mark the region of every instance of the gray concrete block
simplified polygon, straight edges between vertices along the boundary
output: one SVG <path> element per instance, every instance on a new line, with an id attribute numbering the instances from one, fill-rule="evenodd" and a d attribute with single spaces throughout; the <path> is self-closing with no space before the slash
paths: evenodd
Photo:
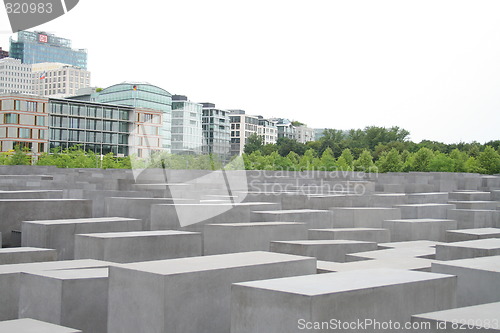
<path id="1" fill-rule="evenodd" d="M 379 193 L 368 196 L 368 206 L 373 207 L 384 207 L 391 208 L 396 205 L 407 204 L 408 196 L 403 193 Z"/>
<path id="2" fill-rule="evenodd" d="M 390 242 L 390 232 L 388 229 L 368 228 L 333 228 L 329 229 L 308 229 L 308 240 L 353 240 L 380 243 Z"/>
<path id="3" fill-rule="evenodd" d="M 380 243 L 378 244 L 379 248 L 384 249 L 388 249 L 415 248 L 429 247 L 434 248 L 438 244 L 442 244 L 442 242 L 423 240 L 417 240 L 415 241 L 391 242 L 389 243 Z"/>
<path id="4" fill-rule="evenodd" d="M 432 265 L 432 272 L 455 275 L 458 277 L 457 284 L 457 306 L 460 307 L 496 302 L 500 302 L 500 256 L 491 256 L 469 259 L 464 259 L 442 262 L 434 262 Z"/>
<path id="5" fill-rule="evenodd" d="M 461 332 L 465 331 L 472 332 L 500 332 L 500 301 L 494 303 L 490 303 L 472 306 L 426 313 L 422 314 L 412 315 L 412 323 L 418 323 L 421 328 L 426 328 L 425 332 L 435 333 L 439 333 Z"/>
<path id="6" fill-rule="evenodd" d="M 450 204 L 454 204 L 456 207 L 456 209 L 463 209 L 482 210 L 496 210 L 499 206 L 500 208 L 500 203 L 496 201 L 449 201 Z"/>
<path id="7" fill-rule="evenodd" d="M 32 273 L 22 273 L 19 304 L 19 318 L 31 318 L 59 325 L 76 328 L 86 332 L 105 333 L 107 329 L 108 297 L 108 268 L 95 268 L 93 269 L 82 269 L 60 270 Z"/>
<path id="8" fill-rule="evenodd" d="M 401 217 L 404 219 L 421 219 L 425 218 L 440 219 L 448 219 L 448 211 L 451 209 L 455 209 L 455 205 L 449 204 L 441 204 L 428 203 L 424 204 L 418 204 L 398 205 L 394 207 L 401 209 Z"/>
<path id="9" fill-rule="evenodd" d="M 19 190 L 17 191 L 0 191 L 0 199 L 63 199 L 63 190 Z"/>
<path id="10" fill-rule="evenodd" d="M 446 242 L 458 242 L 471 240 L 493 238 L 500 238 L 500 228 L 479 228 L 475 229 L 470 229 L 452 230 L 448 230 L 446 234 Z"/>
<path id="11" fill-rule="evenodd" d="M 345 258 L 346 254 L 351 253 L 376 250 L 377 248 L 377 244 L 373 242 L 358 241 L 350 240 L 298 240 L 296 241 L 275 241 L 271 242 L 270 249 L 273 252 L 305 256 L 314 257 L 320 260 L 326 261 L 345 262 Z"/>
<path id="12" fill-rule="evenodd" d="M 7 320 L 19 318 L 18 317 L 19 293 L 21 272 L 34 272 L 54 270 L 65 269 L 93 267 L 107 267 L 112 263 L 94 260 L 69 260 L 67 261 L 61 261 L 47 262 L 6 265 L 0 265 L 0 305 L 0 320 Z"/>
<path id="13" fill-rule="evenodd" d="M 481 239 L 477 240 L 473 240 L 467 241 L 436 245 L 436 260 L 452 260 L 490 256 L 500 255 L 500 239 Z"/>
<path id="14" fill-rule="evenodd" d="M 297 209 L 299 210 L 285 210 L 263 211 L 251 211 L 251 221 L 268 222 L 303 222 L 307 224 L 308 228 L 328 228 L 332 226 L 332 213 L 328 210 Z"/>
<path id="15" fill-rule="evenodd" d="M 11 230 L 21 230 L 21 221 L 47 219 L 80 218 L 87 217 L 91 217 L 92 211 L 92 206 L 91 201 L 87 200 L 61 199 L 4 199 L 0 201 L 0 216 L 2 216 L 2 222 L 0 225 L 0 230 L 3 240 L 3 246 L 11 246 Z"/>
<path id="16" fill-rule="evenodd" d="M 199 233 L 180 231 L 138 231 L 135 232 L 99 233 L 87 234 L 79 234 L 75 235 L 75 259 L 94 259 L 120 263 L 125 263 L 166 259 L 198 256 L 202 255 L 202 235 Z"/>
<path id="17" fill-rule="evenodd" d="M 371 269 L 382 269 L 380 268 L 394 269 L 420 271 L 430 272 L 432 263 L 436 260 L 420 258 L 414 258 L 397 257 L 393 258 L 388 258 L 367 260 L 348 262 L 317 261 L 317 273 L 338 272 Z"/>
<path id="18" fill-rule="evenodd" d="M 437 204 L 444 204 L 448 203 L 449 197 L 449 193 L 447 192 L 435 192 L 431 193 L 413 193 L 407 194 L 407 204 L 428 204 L 432 203 Z"/>
<path id="19" fill-rule="evenodd" d="M 401 211 L 396 208 L 365 207 L 364 207 L 344 207 L 340 208 L 331 208 L 334 228 L 383 228 L 383 220 L 401 219 Z"/>
<path id="20" fill-rule="evenodd" d="M 56 250 L 51 249 L 28 247 L 20 247 L 16 248 L 8 248 L 0 249 L 0 265 L 13 264 L 27 263 L 34 262 L 40 262 L 53 261 L 57 260 L 57 254 Z"/>
<path id="21" fill-rule="evenodd" d="M 82 333 L 82 331 L 45 322 L 33 319 L 27 318 L 18 319 L 0 322 L 0 332 L 9 333 Z"/>
<path id="22" fill-rule="evenodd" d="M 434 219 L 424 218 L 422 219 L 412 219 L 390 220 L 383 221 L 383 227 L 390 230 L 391 240 L 395 242 L 421 240 L 428 240 L 442 242 L 446 240 L 446 231 L 456 229 L 457 227 L 457 222 L 453 220 L 443 219 Z"/>
<path id="23" fill-rule="evenodd" d="M 491 200 L 491 194 L 490 192 L 468 191 L 459 191 L 457 192 L 453 192 L 449 193 L 449 200 L 466 201 L 486 201 Z"/>
<path id="24" fill-rule="evenodd" d="M 271 278 L 310 274 L 314 274 L 316 270 L 316 259 L 265 252 L 247 252 L 241 253 L 127 264 L 116 267 L 110 267 L 109 296 L 109 310 L 108 333 L 123 332 L 207 332 L 230 333 L 230 287 L 232 283 L 254 280 L 260 278 Z M 147 309 L 147 311 L 138 311 L 138 309 Z"/>
<path id="25" fill-rule="evenodd" d="M 403 325 L 411 319 L 411 315 L 423 311 L 437 311 L 456 307 L 456 277 L 447 275 L 411 271 L 384 269 L 374 269 L 334 273 L 238 283 L 233 285 L 231 295 L 231 333 L 258 333 L 265 332 L 282 333 L 303 332 L 308 326 L 314 330 L 314 323 L 332 323 L 362 321 L 369 319 L 380 322 L 397 322 Z M 354 331 L 381 332 L 372 326 L 351 330 Z M 328 326 L 318 331 L 345 331 L 333 326 Z"/>
<path id="26" fill-rule="evenodd" d="M 304 223 L 290 222 L 250 222 L 252 223 L 216 224 L 211 224 L 205 225 L 203 234 L 204 254 L 206 255 L 230 253 L 250 251 L 269 251 L 270 241 L 304 239 L 307 237 L 307 228 Z"/>
<path id="27" fill-rule="evenodd" d="M 453 209 L 449 211 L 449 218 L 457 221 L 458 230 L 459 229 L 491 228 L 500 227 L 500 211 L 494 210 L 480 210 L 458 209 Z"/>
<path id="28" fill-rule="evenodd" d="M 22 246 L 28 246 L 57 249 L 59 260 L 67 260 L 74 259 L 75 238 L 75 234 L 111 232 L 140 231 L 145 229 L 143 221 L 136 219 L 117 217 L 106 217 L 102 218 L 67 219 L 61 220 L 49 220 L 27 221 L 22 223 Z"/>
<path id="29" fill-rule="evenodd" d="M 415 258 L 434 259 L 435 257 L 436 249 L 432 247 L 401 247 L 397 248 L 394 248 L 363 252 L 346 254 L 346 262 L 365 260 L 373 259 L 382 260 L 391 260 L 403 258 Z"/>

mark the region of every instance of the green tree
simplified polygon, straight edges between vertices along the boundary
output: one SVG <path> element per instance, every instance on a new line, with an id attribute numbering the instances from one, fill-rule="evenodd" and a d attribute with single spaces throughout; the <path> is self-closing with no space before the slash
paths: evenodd
<path id="1" fill-rule="evenodd" d="M 480 162 L 474 157 L 472 156 L 468 158 L 469 159 L 465 162 L 465 166 L 466 172 L 471 173 L 486 173 L 486 171 L 485 169 L 481 167 Z"/>
<path id="2" fill-rule="evenodd" d="M 412 159 L 411 164 L 412 171 L 417 171 L 424 172 L 429 171 L 429 164 L 431 160 L 434 156 L 434 153 L 429 148 L 423 147 L 417 151 L 413 157 L 413 161 Z"/>
<path id="3" fill-rule="evenodd" d="M 14 149 L 14 153 L 12 154 L 8 160 L 8 164 L 11 165 L 31 165 L 31 157 L 27 154 L 29 150 L 26 148 L 22 149 L 19 145 L 16 145 Z"/>
<path id="4" fill-rule="evenodd" d="M 363 150 L 358 159 L 354 161 L 353 165 L 355 171 L 360 171 L 371 172 L 375 171 L 374 168 L 373 158 L 371 154 L 368 150 Z"/>
<path id="5" fill-rule="evenodd" d="M 494 148 L 490 146 L 486 146 L 483 152 L 480 153 L 478 159 L 481 168 L 484 169 L 485 173 L 490 174 L 495 174 L 500 173 L 500 155 L 496 152 Z"/>
<path id="6" fill-rule="evenodd" d="M 278 153 L 282 156 L 288 156 L 289 152 L 294 152 L 299 155 L 303 155 L 306 149 L 306 148 L 305 144 L 301 143 L 296 140 L 284 137 L 278 139 L 276 144 L 278 148 Z"/>
<path id="7" fill-rule="evenodd" d="M 347 148 L 343 150 L 341 156 L 345 161 L 351 170 L 352 170 L 353 163 L 354 161 L 354 157 L 351 152 L 351 150 Z"/>
<path id="8" fill-rule="evenodd" d="M 392 148 L 389 152 L 383 155 L 379 160 L 377 164 L 378 167 L 380 172 L 401 172 L 403 168 L 403 162 L 399 153 L 395 148 Z"/>
<path id="9" fill-rule="evenodd" d="M 443 153 L 437 152 L 430 161 L 428 165 L 428 171 L 443 172 L 454 172 L 455 170 L 455 166 L 454 159 Z"/>
<path id="10" fill-rule="evenodd" d="M 462 151 L 460 151 L 457 147 L 450 152 L 449 156 L 452 160 L 453 158 L 454 168 L 455 166 L 454 171 L 457 172 L 466 172 L 465 164 L 468 158 L 468 154 Z"/>
<path id="11" fill-rule="evenodd" d="M 263 147 L 264 143 L 264 141 L 263 137 L 255 133 L 254 133 L 248 137 L 246 141 L 246 143 L 244 147 L 244 153 L 246 154 L 250 154 L 256 151 L 261 151 Z"/>
<path id="12" fill-rule="evenodd" d="M 321 157 L 320 165 L 322 170 L 329 171 L 333 171 L 337 169 L 337 167 L 335 159 L 332 150 L 328 147 L 323 153 Z"/>

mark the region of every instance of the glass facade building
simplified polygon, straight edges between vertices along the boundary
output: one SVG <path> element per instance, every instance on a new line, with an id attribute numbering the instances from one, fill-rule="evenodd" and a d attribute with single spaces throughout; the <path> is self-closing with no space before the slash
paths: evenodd
<path id="1" fill-rule="evenodd" d="M 11 38 L 10 43 L 10 57 L 21 60 L 24 64 L 32 64 L 48 62 L 54 62 L 72 65 L 83 69 L 87 69 L 87 51 L 84 49 L 72 49 L 71 44 L 71 40 L 55 36 L 55 35 L 42 32 L 19 31 L 17 37 L 17 41 Z"/>
<path id="2" fill-rule="evenodd" d="M 107 88 L 96 94 L 96 101 L 102 103 L 107 103 L 134 107 L 145 108 L 162 111 L 163 117 L 161 130 L 162 146 L 163 150 L 170 152 L 171 150 L 172 96 L 169 92 L 163 89 L 147 83 L 121 83 Z"/>
<path id="3" fill-rule="evenodd" d="M 202 153 L 202 145 L 203 141 L 202 128 L 202 105 L 200 104 L 189 101 L 187 97 L 182 95 L 172 95 L 172 102 L 172 153 L 177 154 L 198 154 Z"/>
<path id="4" fill-rule="evenodd" d="M 203 107 L 202 120 L 203 144 L 202 149 L 203 153 L 217 155 L 221 160 L 225 161 L 229 159 L 230 147 L 230 127 L 228 111 L 215 108 L 215 104 L 209 103 L 202 103 Z"/>
<path id="5" fill-rule="evenodd" d="M 111 152 L 117 155 L 121 155 L 125 156 L 129 154 L 129 138 L 132 121 L 131 119 L 135 109 L 131 107 L 64 99 L 56 99 L 50 98 L 48 102 L 49 120 L 49 140 L 50 148 L 68 148 L 76 145 L 80 145 L 82 149 L 104 155 Z"/>

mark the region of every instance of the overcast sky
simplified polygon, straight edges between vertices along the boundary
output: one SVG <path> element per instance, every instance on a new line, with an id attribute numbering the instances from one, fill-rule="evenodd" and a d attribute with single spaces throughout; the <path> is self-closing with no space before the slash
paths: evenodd
<path id="1" fill-rule="evenodd" d="M 427 139 L 450 143 L 475 140 L 481 142 L 500 139 L 500 1 L 451 1 L 307 0 L 182 0 L 156 1 L 80 0 L 79 4 L 66 15 L 36 28 L 73 40 L 73 47 L 89 49 L 88 67 L 92 74 L 92 85 L 102 87 L 126 81 L 145 81 L 159 86 L 174 94 L 183 94 L 197 102 L 212 102 L 221 108 L 245 109 L 248 114 L 282 117 L 301 121 L 312 127 L 346 129 L 370 126 L 399 126 L 410 131 L 413 141 Z M 0 10 L 0 46 L 8 50 L 10 27 L 5 10 Z"/>

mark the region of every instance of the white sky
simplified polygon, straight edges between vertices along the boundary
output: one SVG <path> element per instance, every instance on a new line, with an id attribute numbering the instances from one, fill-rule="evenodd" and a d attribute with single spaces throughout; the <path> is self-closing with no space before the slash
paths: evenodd
<path id="1" fill-rule="evenodd" d="M 156 1 L 80 0 L 79 4 L 66 15 L 31 30 L 43 30 L 73 40 L 73 47 L 89 49 L 88 67 L 92 74 L 92 85 L 102 87 L 125 81 L 146 81 L 159 86 L 174 94 L 183 94 L 195 102 L 214 102 L 217 107 L 243 109 L 249 114 L 283 117 L 304 122 L 312 127 L 346 129 L 370 126 L 399 126 L 411 131 L 411 139 L 417 142 L 426 139 L 449 143 L 475 140 L 481 142 L 500 139 L 500 1 L 381 0 L 251 0 L 182 0 Z M 0 46 L 8 50 L 10 27 L 5 10 L 0 9 Z"/>

